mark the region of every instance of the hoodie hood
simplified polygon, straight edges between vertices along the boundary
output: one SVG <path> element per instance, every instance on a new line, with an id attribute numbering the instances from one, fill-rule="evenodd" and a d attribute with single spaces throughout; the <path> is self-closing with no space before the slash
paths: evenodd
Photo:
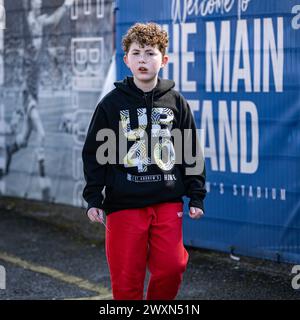
<path id="1" fill-rule="evenodd" d="M 116 88 L 130 95 L 138 96 L 139 97 L 143 96 L 145 92 L 138 88 L 135 84 L 132 77 L 127 76 L 124 80 L 115 82 L 114 84 Z M 171 90 L 175 85 L 174 81 L 170 80 L 167 80 L 159 78 L 156 87 L 150 92 L 153 92 L 153 98 L 157 98 L 163 95 L 167 92 Z"/>

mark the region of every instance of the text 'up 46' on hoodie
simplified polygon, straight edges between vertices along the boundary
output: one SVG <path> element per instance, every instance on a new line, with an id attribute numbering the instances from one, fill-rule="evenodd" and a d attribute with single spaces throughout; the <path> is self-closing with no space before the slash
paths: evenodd
<path id="1" fill-rule="evenodd" d="M 146 93 L 136 87 L 132 77 L 128 77 L 122 81 L 114 83 L 116 88 L 106 95 L 98 105 L 91 119 L 82 153 L 84 174 L 86 182 L 82 195 L 88 204 L 88 209 L 94 207 L 102 209 L 108 214 L 119 210 L 144 207 L 164 202 L 182 202 L 182 196 L 186 195 L 190 198 L 189 207 L 197 207 L 203 209 L 203 200 L 206 193 L 205 186 L 205 169 L 202 152 L 198 153 L 196 146 L 198 138 L 194 119 L 189 106 L 185 99 L 173 88 L 175 84 L 170 80 L 159 79 L 156 87 L 150 92 Z M 197 166 L 185 157 L 190 155 L 199 160 L 202 156 L 202 165 Z M 182 132 L 181 140 L 175 137 L 174 132 Z M 192 149 L 185 149 L 187 145 L 192 145 Z M 192 167 L 197 169 L 188 172 Z"/>

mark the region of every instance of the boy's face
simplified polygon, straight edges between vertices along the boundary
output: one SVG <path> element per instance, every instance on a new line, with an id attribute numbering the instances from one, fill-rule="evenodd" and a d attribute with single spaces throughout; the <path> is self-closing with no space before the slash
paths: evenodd
<path id="1" fill-rule="evenodd" d="M 168 56 L 162 56 L 162 54 L 157 47 L 147 46 L 141 47 L 137 42 L 133 42 L 130 47 L 128 53 L 124 56 L 124 60 L 125 64 L 129 67 L 135 78 L 142 82 L 149 82 L 153 80 L 157 77 L 159 70 L 167 64 L 168 60 Z"/>

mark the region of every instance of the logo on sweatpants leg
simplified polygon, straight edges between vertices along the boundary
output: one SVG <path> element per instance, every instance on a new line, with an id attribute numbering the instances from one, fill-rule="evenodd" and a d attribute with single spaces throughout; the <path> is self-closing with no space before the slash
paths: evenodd
<path id="1" fill-rule="evenodd" d="M 177 212 L 177 216 L 180 218 L 183 216 L 183 212 Z"/>

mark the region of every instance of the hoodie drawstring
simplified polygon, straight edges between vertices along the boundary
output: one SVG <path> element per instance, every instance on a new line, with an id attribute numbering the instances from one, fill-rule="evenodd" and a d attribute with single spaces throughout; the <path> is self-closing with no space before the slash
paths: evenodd
<path id="1" fill-rule="evenodd" d="M 144 93 L 144 97 L 146 105 L 147 111 L 147 115 L 149 127 L 150 127 L 151 117 L 152 110 L 154 102 L 154 89 L 151 93 L 151 102 L 150 106 L 148 105 L 147 100 L 147 95 L 148 94 Z"/>
<path id="2" fill-rule="evenodd" d="M 150 93 L 151 95 L 151 102 L 150 106 L 148 105 L 147 96 L 148 96 L 145 92 L 144 94 L 144 98 L 146 105 L 147 122 L 147 126 L 148 142 L 148 153 L 150 149 L 151 151 L 151 130 L 152 120 L 151 118 L 152 114 L 152 110 L 154 102 L 154 90 Z"/>

